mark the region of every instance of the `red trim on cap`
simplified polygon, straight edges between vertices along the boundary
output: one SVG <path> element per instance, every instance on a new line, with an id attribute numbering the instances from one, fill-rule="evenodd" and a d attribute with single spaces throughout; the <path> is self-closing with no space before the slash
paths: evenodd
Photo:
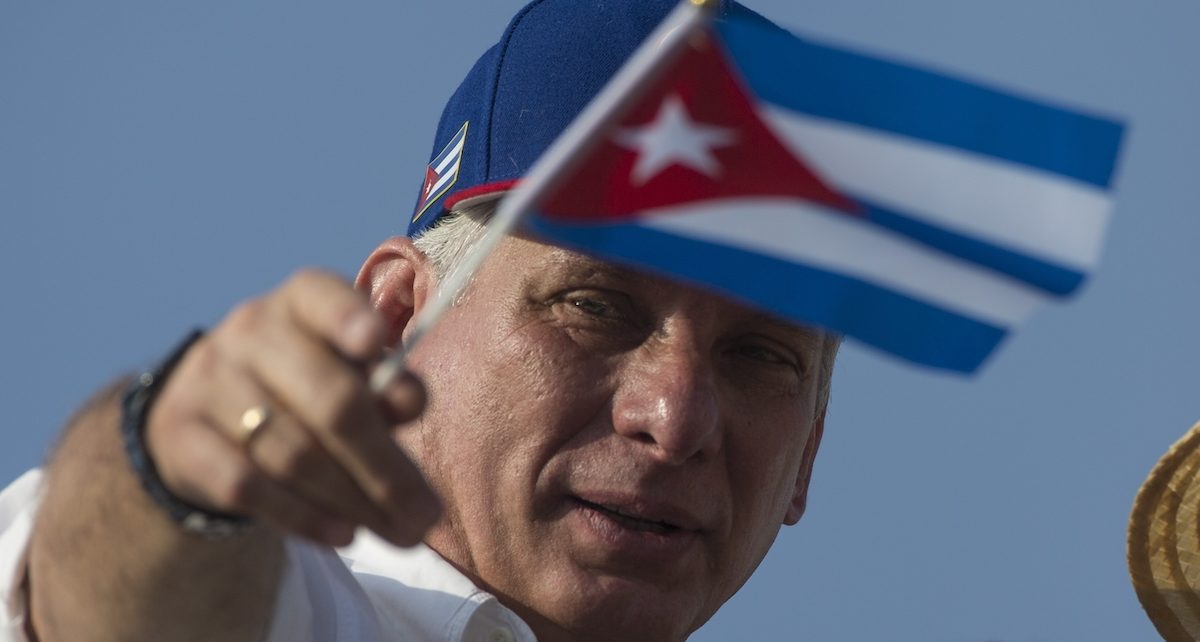
<path id="1" fill-rule="evenodd" d="M 489 195 L 495 193 L 508 190 L 515 186 L 519 179 L 511 179 L 507 180 L 487 183 L 459 191 L 446 197 L 443 203 L 443 207 L 447 210 L 451 209 L 460 202 L 465 200 Z"/>

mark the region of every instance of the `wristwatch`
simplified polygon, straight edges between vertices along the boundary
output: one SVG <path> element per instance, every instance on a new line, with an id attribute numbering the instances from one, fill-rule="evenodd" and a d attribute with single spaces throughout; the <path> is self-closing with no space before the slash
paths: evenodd
<path id="1" fill-rule="evenodd" d="M 157 367 L 141 374 L 133 380 L 124 395 L 122 405 L 121 432 L 127 457 L 135 475 L 150 498 L 176 523 L 186 532 L 213 537 L 225 537 L 243 532 L 253 524 L 248 517 L 213 511 L 201 508 L 179 498 L 166 488 L 145 445 L 145 433 L 147 421 L 154 402 L 169 376 L 190 347 L 205 334 L 197 328 L 184 338 Z"/>

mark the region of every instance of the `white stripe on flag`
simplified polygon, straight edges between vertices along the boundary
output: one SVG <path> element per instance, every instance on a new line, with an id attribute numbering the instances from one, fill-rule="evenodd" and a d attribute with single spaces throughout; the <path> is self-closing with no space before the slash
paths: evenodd
<path id="1" fill-rule="evenodd" d="M 1111 204 L 1105 192 L 1089 185 L 986 156 L 861 127 L 818 118 L 763 104 L 760 114 L 785 144 L 832 186 L 948 230 L 1085 272 L 1098 261 Z"/>
<path id="2" fill-rule="evenodd" d="M 461 158 L 462 149 L 465 142 L 465 138 L 458 142 L 450 156 L 449 156 L 438 165 L 435 170 L 439 175 L 439 179 L 429 191 L 430 194 L 437 194 L 440 188 L 455 177 L 457 172 L 457 166 L 454 171 L 446 172 L 446 169 L 453 163 L 457 163 Z"/>
<path id="3" fill-rule="evenodd" d="M 448 166 L 456 161 L 460 157 L 465 141 L 465 137 L 461 137 L 450 151 L 448 155 L 435 167 L 435 171 L 439 174 L 442 174 Z"/>
<path id="4" fill-rule="evenodd" d="M 1048 298 L 1038 290 L 985 268 L 929 248 L 859 219 L 803 201 L 777 198 L 755 198 L 692 203 L 647 211 L 637 224 L 682 236 L 745 249 L 863 280 L 979 321 L 1007 328 L 1022 322 Z"/>

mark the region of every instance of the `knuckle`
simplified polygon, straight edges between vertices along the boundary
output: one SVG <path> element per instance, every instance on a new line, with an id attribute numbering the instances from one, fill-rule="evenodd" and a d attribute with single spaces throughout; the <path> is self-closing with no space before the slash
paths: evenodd
<path id="1" fill-rule="evenodd" d="M 180 368 L 180 373 L 184 375 L 194 373 L 204 376 L 209 376 L 218 370 L 221 358 L 220 352 L 212 339 L 207 337 L 200 340 L 190 348 Z"/>
<path id="2" fill-rule="evenodd" d="M 306 267 L 298 269 L 292 273 L 287 282 L 286 288 L 302 291 L 315 287 L 328 282 L 331 276 L 328 272 L 317 268 Z"/>
<path id="3" fill-rule="evenodd" d="M 222 325 L 229 330 L 235 333 L 249 332 L 258 326 L 266 312 L 266 302 L 260 298 L 254 298 L 239 303 L 230 311 Z"/>

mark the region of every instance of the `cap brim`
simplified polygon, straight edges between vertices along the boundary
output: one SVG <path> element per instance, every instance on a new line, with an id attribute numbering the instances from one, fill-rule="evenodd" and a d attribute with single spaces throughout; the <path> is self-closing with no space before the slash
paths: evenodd
<path id="1" fill-rule="evenodd" d="M 459 209 L 476 205 L 498 199 L 516 186 L 519 180 L 515 179 L 509 179 L 485 184 L 462 190 L 447 196 L 444 202 L 446 210 Z"/>
<path id="2" fill-rule="evenodd" d="M 1127 558 L 1133 584 L 1140 602 L 1162 637 L 1169 642 L 1187 642 L 1200 640 L 1200 422 L 1174 444 L 1158 462 L 1138 492 L 1131 513 L 1127 536 Z"/>

